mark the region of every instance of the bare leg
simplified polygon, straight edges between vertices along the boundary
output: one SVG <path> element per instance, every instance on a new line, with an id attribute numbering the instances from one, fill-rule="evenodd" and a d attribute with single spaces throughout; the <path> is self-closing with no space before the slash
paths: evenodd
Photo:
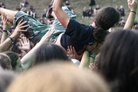
<path id="1" fill-rule="evenodd" d="M 14 17 L 18 11 L 8 10 L 9 9 L 0 8 L 0 15 L 3 14 L 5 14 L 9 22 L 12 23 L 14 19 Z"/>

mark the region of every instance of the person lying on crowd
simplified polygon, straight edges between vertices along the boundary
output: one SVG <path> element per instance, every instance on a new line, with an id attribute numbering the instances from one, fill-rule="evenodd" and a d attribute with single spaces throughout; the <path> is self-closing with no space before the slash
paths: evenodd
<path id="1" fill-rule="evenodd" d="M 47 13 L 47 17 L 51 16 L 55 18 L 54 22 L 52 26 L 51 25 L 49 26 L 44 25 L 40 23 L 35 19 L 31 17 L 20 11 L 17 13 L 21 13 L 20 16 L 16 16 L 19 18 L 15 21 L 18 23 L 14 23 L 13 24 L 17 26 L 17 25 L 19 22 L 20 19 L 21 21 L 22 16 L 24 20 L 25 19 L 27 20 L 25 21 L 30 21 L 26 23 L 24 24 L 27 24 L 29 25 L 29 27 L 27 30 L 29 31 L 23 33 L 25 34 L 25 35 L 31 42 L 32 45 L 34 43 L 35 44 L 40 41 L 40 40 L 45 33 L 50 29 L 48 28 L 54 28 L 55 30 L 55 32 L 53 34 L 52 39 L 51 41 L 53 42 L 57 36 L 61 33 L 65 32 L 65 29 L 61 24 L 56 17 L 52 12 L 52 7 L 50 7 Z M 8 11 L 5 9 L 1 8 L 1 10 L 4 12 L 1 12 L 1 15 L 4 16 L 5 21 L 7 22 L 7 21 L 11 23 L 13 22 L 11 21 L 15 20 L 13 19 L 13 15 L 16 14 L 17 11 L 12 11 L 8 10 Z M 66 6 L 63 6 L 63 10 L 73 19 L 76 19 L 76 15 L 71 12 Z M 7 46 L 3 48 L 4 50 L 4 52 L 7 48 Z M 11 12 L 13 14 L 12 17 L 9 13 Z M 4 29 L 2 29 L 6 31 L 6 32 L 3 32 L 3 33 L 7 34 L 5 33 L 8 32 Z M 13 37 L 13 40 L 16 40 L 14 39 L 18 37 Z M 28 29 L 32 28 L 33 28 L 32 32 L 31 30 Z M 23 16 L 26 16 L 28 19 L 25 18 Z M 35 24 L 32 23 L 35 21 Z M 27 29 L 27 26 L 26 27 Z M 41 32 L 43 33 L 40 33 Z"/>
<path id="2" fill-rule="evenodd" d="M 91 25 L 90 26 L 88 25 L 82 24 L 74 20 L 70 19 L 66 13 L 62 10 L 62 5 L 61 7 L 62 2 L 59 0 L 54 0 L 53 5 L 53 10 L 57 18 L 64 27 L 66 29 L 65 33 L 59 35 L 55 43 L 60 46 L 64 48 L 66 51 L 68 48 L 68 46 L 73 46 L 75 49 L 78 55 L 82 55 L 82 53 L 87 49 L 90 51 L 92 51 L 96 46 L 97 48 L 97 44 L 102 43 L 105 37 L 108 34 L 107 30 L 111 27 L 115 26 L 118 22 L 120 17 L 118 12 L 115 8 L 111 7 L 105 7 L 100 9 L 98 13 L 95 17 Z M 19 26 L 21 24 L 20 26 L 26 27 L 27 29 L 26 33 L 25 31 L 24 33 L 26 37 L 30 39 L 33 43 L 37 43 L 47 31 L 50 28 L 46 25 L 41 24 L 38 20 L 37 20 L 19 11 L 13 11 L 1 8 L 0 9 L 0 14 L 6 13 L 4 14 L 7 16 L 7 21 L 13 22 L 14 20 L 14 24 Z M 13 32 L 17 35 L 11 36 L 13 39 L 14 41 L 19 32 L 17 31 Z M 24 26 L 22 25 L 27 24 L 30 27 Z M 79 60 L 82 58 L 76 58 Z M 23 22 L 21 21 L 27 21 L 25 22 L 21 23 Z M 7 47 L 6 45 L 5 49 Z M 21 29 L 24 30 L 26 29 Z"/>
<path id="3" fill-rule="evenodd" d="M 134 23 L 136 14 L 137 6 L 138 6 L 136 1 L 134 0 L 129 0 L 127 1 L 130 12 L 125 25 L 124 28 L 125 29 L 131 29 Z M 93 57 L 97 55 L 93 53 L 96 51 L 94 51 L 91 53 L 88 52 L 90 51 L 85 51 L 84 54 L 83 59 L 80 65 L 81 68 L 88 68 L 90 64 L 92 69 L 92 65 L 93 67 L 97 66 L 94 64 L 94 60 L 92 59 L 96 59 Z"/>

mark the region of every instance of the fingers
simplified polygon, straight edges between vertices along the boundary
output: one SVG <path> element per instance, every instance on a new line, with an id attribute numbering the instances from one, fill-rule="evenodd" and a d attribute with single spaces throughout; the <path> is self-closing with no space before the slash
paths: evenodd
<path id="1" fill-rule="evenodd" d="M 51 29 L 42 37 L 41 42 L 46 41 L 48 41 L 52 35 L 54 31 L 55 30 Z"/>
<path id="2" fill-rule="evenodd" d="M 2 21 L 5 25 L 7 22 L 7 18 L 5 14 L 2 14 Z"/>
<path id="3" fill-rule="evenodd" d="M 21 25 L 20 29 L 26 28 L 30 27 L 27 25 Z"/>
<path id="4" fill-rule="evenodd" d="M 28 30 L 19 30 L 19 32 L 26 32 Z"/>
<path id="5" fill-rule="evenodd" d="M 53 29 L 49 29 L 49 31 L 45 34 L 49 34 L 49 35 L 53 34 L 55 30 Z"/>
<path id="6" fill-rule="evenodd" d="M 54 29 L 49 29 L 50 32 L 54 32 Z"/>
<path id="7" fill-rule="evenodd" d="M 22 26 L 26 24 L 27 26 L 27 21 L 24 21 L 19 24 Z"/>
<path id="8" fill-rule="evenodd" d="M 67 51 L 69 54 L 73 54 L 73 55 L 77 54 L 75 48 L 72 46 L 67 46 Z"/>
<path id="9" fill-rule="evenodd" d="M 135 2 L 136 4 L 136 0 L 128 0 L 127 3 L 128 1 L 128 5 L 133 5 Z"/>
<path id="10" fill-rule="evenodd" d="M 29 39 L 25 38 L 27 37 L 23 37 L 20 39 L 19 40 L 21 44 L 22 45 L 26 43 L 29 43 Z"/>
<path id="11" fill-rule="evenodd" d="M 21 19 L 18 24 L 18 25 L 22 23 L 23 21 L 23 19 Z"/>
<path id="12" fill-rule="evenodd" d="M 28 39 L 25 37 L 23 37 L 24 44 L 25 43 L 29 43 L 29 39 Z"/>
<path id="13" fill-rule="evenodd" d="M 21 44 L 22 46 L 23 44 L 23 43 L 22 39 L 19 39 L 19 41 Z"/>
<path id="14" fill-rule="evenodd" d="M 72 47 L 73 53 L 76 54 L 77 54 L 75 49 L 76 48 Z"/>
<path id="15" fill-rule="evenodd" d="M 136 1 L 137 0 L 132 0 L 132 3 L 135 3 Z"/>
<path id="16" fill-rule="evenodd" d="M 18 24 L 17 26 L 20 26 L 25 27 L 23 26 L 27 27 L 28 25 L 27 26 L 27 21 L 23 21 L 23 19 L 21 19 Z"/>
<path id="17" fill-rule="evenodd" d="M 23 18 L 22 21 L 21 19 L 16 27 L 16 30 L 19 32 L 26 32 L 29 27 L 30 26 L 28 26 L 26 21 L 23 21 Z"/>

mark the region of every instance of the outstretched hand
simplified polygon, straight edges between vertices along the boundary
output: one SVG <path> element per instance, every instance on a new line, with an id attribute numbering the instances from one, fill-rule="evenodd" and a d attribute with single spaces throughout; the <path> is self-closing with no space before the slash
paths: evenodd
<path id="1" fill-rule="evenodd" d="M 42 38 L 40 42 L 43 42 L 41 43 L 46 42 L 50 39 L 50 38 L 52 35 L 54 31 L 53 29 L 49 29 L 49 30 Z"/>
<path id="2" fill-rule="evenodd" d="M 29 39 L 25 38 L 27 37 L 21 37 L 23 38 L 19 39 L 19 41 L 21 45 L 22 46 L 19 46 L 20 51 L 21 50 L 24 50 L 28 52 L 31 48 Z"/>
<path id="3" fill-rule="evenodd" d="M 13 33 L 14 36 L 16 36 L 21 32 L 26 32 L 28 30 L 23 28 L 27 28 L 29 26 L 25 23 L 28 23 L 26 21 L 20 20 Z"/>
<path id="4" fill-rule="evenodd" d="M 127 0 L 128 6 L 131 12 L 132 11 L 136 11 L 137 9 L 137 5 L 138 7 L 137 2 L 136 0 Z"/>
<path id="5" fill-rule="evenodd" d="M 74 47 L 72 46 L 68 46 L 67 51 L 66 50 L 67 54 L 71 57 L 69 58 L 73 58 L 79 60 L 81 59 L 82 55 L 78 55 Z"/>
<path id="6" fill-rule="evenodd" d="M 7 22 L 7 18 L 5 14 L 2 14 L 2 20 L 3 26 L 3 30 L 6 30 Z"/>

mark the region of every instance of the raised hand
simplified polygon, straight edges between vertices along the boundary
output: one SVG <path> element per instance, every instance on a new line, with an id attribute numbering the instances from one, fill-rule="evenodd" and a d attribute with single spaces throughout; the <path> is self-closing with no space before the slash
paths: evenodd
<path id="1" fill-rule="evenodd" d="M 19 39 L 19 41 L 21 45 L 19 47 L 20 50 L 24 50 L 28 52 L 31 48 L 29 39 L 25 38 L 27 37 L 21 37 L 23 38 Z"/>
<path id="2" fill-rule="evenodd" d="M 67 51 L 66 51 L 68 55 L 72 58 L 80 60 L 82 56 L 83 55 L 78 55 L 74 47 L 72 46 L 68 46 Z"/>
<path id="3" fill-rule="evenodd" d="M 137 3 L 136 0 L 127 0 L 128 6 L 131 12 L 132 11 L 136 11 L 137 7 Z"/>
<path id="4" fill-rule="evenodd" d="M 5 14 L 3 14 L 2 17 L 3 29 L 4 30 L 6 30 L 7 22 L 7 18 Z"/>
<path id="5" fill-rule="evenodd" d="M 16 36 L 21 32 L 26 32 L 27 30 L 28 29 L 24 30 L 24 28 L 26 28 L 29 26 L 25 23 L 28 23 L 26 21 L 20 20 L 14 31 L 12 35 Z"/>
<path id="6" fill-rule="evenodd" d="M 54 31 L 53 29 L 50 29 L 42 38 L 40 42 L 43 43 L 43 42 L 47 42 L 52 35 Z"/>
<path id="7" fill-rule="evenodd" d="M 97 69 L 97 67 L 95 63 L 90 63 L 89 65 L 89 69 L 92 71 L 96 71 Z"/>

